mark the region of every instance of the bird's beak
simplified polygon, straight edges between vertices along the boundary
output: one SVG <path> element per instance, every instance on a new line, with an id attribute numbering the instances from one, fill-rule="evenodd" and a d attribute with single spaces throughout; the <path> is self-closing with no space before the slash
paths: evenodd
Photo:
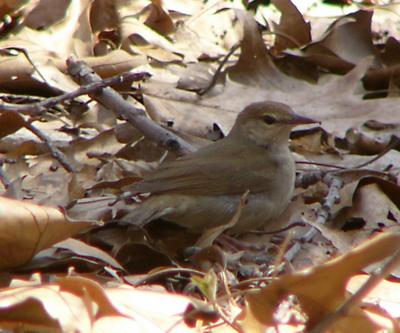
<path id="1" fill-rule="evenodd" d="M 314 120 L 314 119 L 303 116 L 296 114 L 295 117 L 290 120 L 286 122 L 287 124 L 296 125 L 306 124 L 319 123 L 320 125 L 320 121 Z"/>

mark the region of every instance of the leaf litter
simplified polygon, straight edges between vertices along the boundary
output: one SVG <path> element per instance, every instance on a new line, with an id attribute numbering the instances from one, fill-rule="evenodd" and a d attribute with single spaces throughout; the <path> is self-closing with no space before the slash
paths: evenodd
<path id="1" fill-rule="evenodd" d="M 399 330 L 395 300 L 389 298 L 386 288 L 399 289 L 396 268 L 399 214 L 398 73 L 399 56 L 396 24 L 382 25 L 382 17 L 397 20 L 398 4 L 355 2 L 344 6 L 320 5 L 307 7 L 287 0 L 273 0 L 271 5 L 259 5 L 247 10 L 241 2 L 164 1 L 129 2 L 89 1 L 62 2 L 43 13 L 44 1 L 0 7 L 8 19 L 1 27 L 0 56 L 0 167 L 3 194 L 0 205 L 2 235 L 1 252 L 0 328 L 12 330 L 22 326 L 33 331 L 85 332 L 138 330 L 155 332 L 224 331 L 264 332 L 268 328 L 315 331 L 329 327 L 333 332 Z M 60 94 L 76 91 L 80 86 L 68 70 L 67 58 L 71 53 L 94 69 L 103 79 L 121 74 L 113 86 L 134 107 L 146 111 L 151 119 L 185 140 L 189 147 L 200 147 L 227 134 L 238 112 L 249 103 L 268 99 L 287 103 L 300 114 L 321 120 L 321 125 L 292 133 L 292 149 L 296 153 L 299 180 L 294 199 L 277 224 L 294 227 L 272 234 L 249 233 L 240 240 L 250 246 L 247 250 L 229 246 L 217 237 L 229 224 L 199 239 L 179 227 L 157 220 L 140 229 L 126 223 L 123 217 L 146 197 L 115 202 L 123 189 L 166 160 L 176 159 L 176 151 L 156 144 L 120 116 L 119 110 L 102 106 L 98 100 L 99 90 L 42 109 L 37 103 Z M 144 80 L 124 82 L 122 76 L 126 71 L 151 74 Z M 327 174 L 340 178 L 344 184 L 333 192 Z M 336 12 L 335 16 L 315 15 L 315 6 Z M 355 289 L 354 284 L 367 286 L 368 297 Z M 327 215 L 321 220 L 321 202 Z M 200 251 L 192 245 L 208 245 Z"/>

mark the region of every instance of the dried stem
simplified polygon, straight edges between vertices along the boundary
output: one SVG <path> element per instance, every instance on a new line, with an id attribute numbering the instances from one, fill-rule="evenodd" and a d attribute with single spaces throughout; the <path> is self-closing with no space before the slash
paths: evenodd
<path id="1" fill-rule="evenodd" d="M 334 205 L 339 202 L 340 196 L 340 189 L 343 187 L 344 183 L 342 179 L 339 176 L 332 173 L 328 173 L 323 177 L 322 181 L 328 185 L 329 191 L 327 195 L 323 200 L 321 207 L 317 213 L 316 224 L 325 224 L 330 217 L 330 213 Z M 306 234 L 302 236 L 300 242 L 294 244 L 290 250 L 286 253 L 285 258 L 290 261 L 297 254 L 301 248 L 301 243 L 309 242 L 316 235 L 317 231 L 314 227 L 306 233 Z"/>
<path id="2" fill-rule="evenodd" d="M 2 102 L 0 102 L 0 112 L 10 111 L 12 112 L 16 112 L 27 115 L 35 116 L 43 114 L 46 110 L 55 106 L 67 100 L 71 100 L 80 96 L 93 93 L 105 87 L 121 83 L 127 81 L 138 81 L 149 76 L 146 72 L 140 73 L 126 73 L 106 79 L 90 83 L 77 89 L 77 90 L 54 97 L 48 98 L 36 103 L 22 104 L 24 105 Z"/>
<path id="3" fill-rule="evenodd" d="M 235 44 L 225 56 L 220 63 L 215 73 L 214 74 L 212 79 L 207 87 L 198 91 L 197 94 L 201 96 L 205 94 L 211 90 L 215 85 L 222 70 L 224 66 L 227 62 L 230 56 L 240 47 L 240 43 L 236 44 Z"/>
<path id="4" fill-rule="evenodd" d="M 185 155 L 195 150 L 191 145 L 170 131 L 155 123 L 145 115 L 143 111 L 137 108 L 123 99 L 119 93 L 110 87 L 105 87 L 89 94 L 89 96 L 118 115 L 122 117 L 139 130 L 149 139 L 180 155 Z M 88 65 L 81 61 L 77 61 L 71 57 L 67 61 L 69 74 L 78 82 L 85 85 L 101 81 L 101 79 Z"/>
<path id="5" fill-rule="evenodd" d="M 65 155 L 56 147 L 48 136 L 43 132 L 37 128 L 38 127 L 33 126 L 31 122 L 25 121 L 24 127 L 26 128 L 34 134 L 43 141 L 49 150 L 52 156 L 69 172 L 77 172 L 76 168 L 68 162 L 68 161 Z"/>

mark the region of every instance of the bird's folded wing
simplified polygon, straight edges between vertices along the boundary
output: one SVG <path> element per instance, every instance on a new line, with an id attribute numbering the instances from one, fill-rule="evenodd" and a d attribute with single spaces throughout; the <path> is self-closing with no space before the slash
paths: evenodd
<path id="1" fill-rule="evenodd" d="M 271 181 L 274 181 L 277 171 L 278 166 L 268 160 L 267 156 L 258 152 L 249 153 L 247 147 L 230 147 L 229 151 L 224 149 L 223 142 L 220 144 L 215 143 L 192 154 L 171 162 L 166 163 L 162 165 L 156 170 L 144 178 L 144 180 L 124 189 L 136 193 L 161 193 L 172 192 L 177 194 L 202 195 L 242 194 L 249 189 L 251 193 L 267 192 L 271 187 Z"/>

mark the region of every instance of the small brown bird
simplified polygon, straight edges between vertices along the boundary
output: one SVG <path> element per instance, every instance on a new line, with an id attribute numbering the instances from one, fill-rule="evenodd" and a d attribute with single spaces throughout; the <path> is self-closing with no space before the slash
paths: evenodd
<path id="1" fill-rule="evenodd" d="M 249 189 L 248 203 L 242 210 L 238 221 L 232 229 L 235 232 L 241 232 L 267 225 L 271 220 L 279 216 L 287 206 L 293 193 L 295 176 L 295 164 L 289 148 L 289 136 L 293 127 L 302 124 L 317 123 L 314 120 L 295 114 L 289 106 L 281 103 L 266 101 L 251 104 L 240 112 L 232 129 L 226 137 L 195 152 L 171 162 L 164 163 L 156 170 L 145 176 L 143 180 L 127 188 L 134 194 L 151 193 L 150 197 L 131 212 L 124 218 L 136 225 L 143 225 L 157 218 L 162 218 L 201 233 L 206 229 L 228 223 L 236 212 L 242 195 Z"/>

